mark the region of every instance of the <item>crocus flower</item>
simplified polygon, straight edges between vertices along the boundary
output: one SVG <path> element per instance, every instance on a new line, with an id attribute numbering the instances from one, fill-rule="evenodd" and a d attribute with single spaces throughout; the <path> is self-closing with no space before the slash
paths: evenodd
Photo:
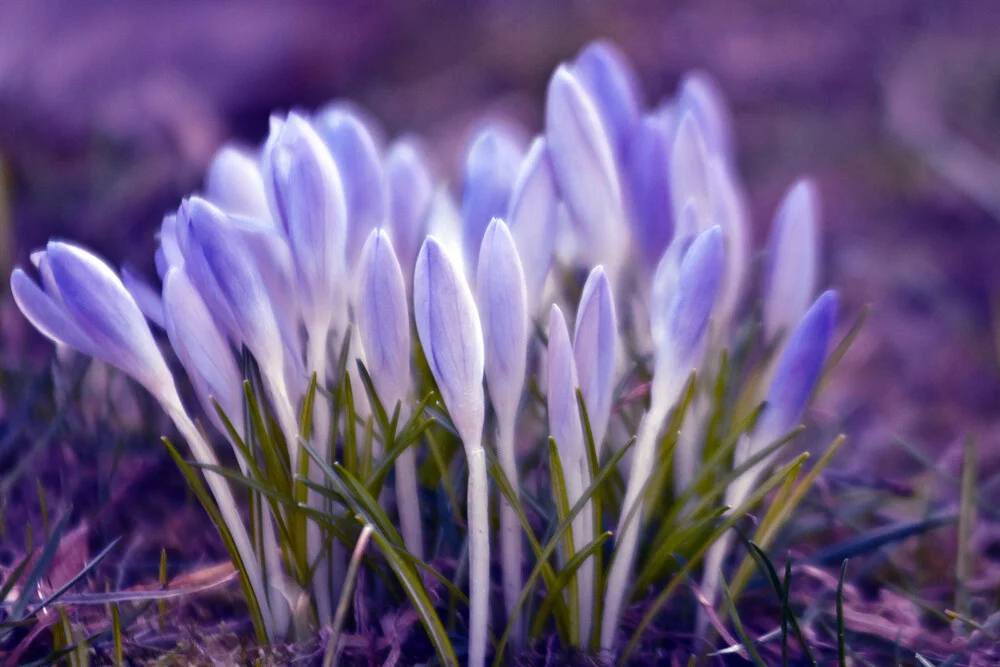
<path id="1" fill-rule="evenodd" d="M 213 157 L 205 176 L 205 197 L 225 212 L 235 215 L 242 215 L 255 219 L 267 219 L 271 216 L 257 157 L 231 144 L 227 144 L 220 148 Z"/>
<path id="2" fill-rule="evenodd" d="M 540 137 L 533 141 L 522 163 L 514 186 L 506 219 L 509 223 L 523 268 L 528 298 L 528 312 L 531 317 L 537 313 L 551 264 L 555 244 L 558 218 L 558 200 L 548 148 L 544 138 Z"/>
<path id="3" fill-rule="evenodd" d="M 488 485 L 485 454 L 481 443 L 485 409 L 483 383 L 485 351 L 479 316 L 474 299 L 461 271 L 434 237 L 428 237 L 421 247 L 414 270 L 413 289 L 414 318 L 421 345 L 439 391 L 465 447 L 469 468 L 468 488 L 470 587 L 470 633 L 469 666 L 479 667 L 485 663 L 487 632 L 489 617 L 489 564 Z"/>
<path id="4" fill-rule="evenodd" d="M 269 390 L 279 424 L 288 444 L 290 461 L 294 470 L 297 464 L 298 448 L 298 427 L 285 379 L 285 346 L 265 282 L 257 265 L 245 260 L 250 254 L 229 217 L 206 201 L 195 197 L 188 200 L 189 248 L 198 249 L 197 255 L 204 259 L 204 276 L 218 286 L 219 293 L 232 314 L 240 340 L 255 357 Z"/>
<path id="5" fill-rule="evenodd" d="M 709 189 L 709 155 L 701 129 L 692 115 L 688 113 L 679 117 L 677 128 L 673 137 L 673 144 L 669 158 L 669 172 L 671 199 L 673 204 L 674 220 L 678 219 L 689 202 L 693 203 L 700 230 L 706 228 L 711 221 L 711 203 Z"/>
<path id="6" fill-rule="evenodd" d="M 312 354 L 307 365 L 311 371 L 321 371 L 320 379 L 324 381 L 326 336 L 346 297 L 343 286 L 347 224 L 347 213 L 343 186 L 338 168 L 325 144 L 307 120 L 293 112 L 283 121 L 275 119 L 262 158 L 265 186 L 275 217 L 282 226 L 292 254 L 300 303 Z"/>
<path id="7" fill-rule="evenodd" d="M 805 312 L 814 293 L 817 277 L 818 240 L 817 236 L 818 208 L 816 189 L 809 180 L 801 180 L 791 187 L 780 205 L 774 222 L 769 245 L 763 299 L 763 317 L 765 334 L 768 341 L 774 341 L 780 334 L 789 332 Z"/>
<path id="8" fill-rule="evenodd" d="M 573 351 L 564 317 L 558 306 L 553 304 L 550 313 L 547 366 L 548 376 L 548 411 L 550 436 L 555 440 L 564 476 L 568 504 L 571 508 L 579 501 L 590 481 L 589 466 L 576 393 L 579 383 Z M 580 634 L 577 640 L 585 642 L 590 636 L 593 618 L 594 575 L 593 560 L 588 560 L 577 573 L 578 599 L 569 603 L 577 605 L 580 622 Z M 589 502 L 572 521 L 575 550 L 581 549 L 593 539 L 592 511 Z"/>
<path id="9" fill-rule="evenodd" d="M 387 200 L 381 153 L 369 127 L 358 114 L 340 104 L 321 111 L 314 120 L 317 131 L 325 142 L 337 165 L 344 192 L 347 224 L 346 257 L 349 268 L 356 264 L 362 248 L 371 230 L 384 224 L 387 217 Z"/>
<path id="10" fill-rule="evenodd" d="M 20 268 L 13 271 L 11 288 L 18 307 L 38 330 L 49 338 L 117 367 L 145 387 L 160 403 L 182 433 L 200 464 L 218 465 L 217 458 L 183 408 L 174 380 L 141 312 L 112 268 L 84 249 L 64 242 L 48 242 L 43 261 L 51 272 L 53 291 L 43 291 Z M 259 594 L 268 636 L 275 637 L 275 627 L 267 601 L 267 591 L 247 532 L 229 487 L 221 476 L 207 473 L 206 479 L 235 542 L 252 586 Z"/>
<path id="11" fill-rule="evenodd" d="M 734 452 L 734 468 L 739 466 L 793 429 L 799 421 L 807 403 L 819 380 L 829 349 L 836 324 L 838 305 L 837 293 L 831 290 L 821 294 L 802 318 L 788 339 L 769 388 L 764 410 L 754 432 L 740 440 Z M 706 555 L 701 590 L 706 599 L 713 603 L 718 590 L 722 565 L 732 541 L 732 533 L 726 533 L 712 545 Z M 746 471 L 726 488 L 724 503 L 731 508 L 740 505 L 748 498 L 754 486 L 776 457 L 777 451 Z M 696 627 L 699 632 L 703 631 L 708 621 L 704 614 L 700 612 Z"/>
<path id="12" fill-rule="evenodd" d="M 123 266 L 121 272 L 121 280 L 145 317 L 151 322 L 164 329 L 164 318 L 162 298 L 155 288 L 129 266 Z"/>
<path id="13" fill-rule="evenodd" d="M 611 409 L 612 396 L 615 386 L 615 363 L 617 343 L 617 320 L 614 301 L 610 283 L 602 267 L 598 266 L 592 270 L 585 284 L 578 309 L 573 342 L 574 355 L 580 388 L 587 410 L 597 453 L 600 458 Z"/>
<path id="14" fill-rule="evenodd" d="M 610 273 L 615 274 L 627 241 L 627 230 L 624 225 L 621 190 L 611 142 L 592 99 L 571 69 L 561 65 L 553 75 L 548 86 L 545 115 L 545 125 L 552 166 L 558 186 L 583 238 L 578 247 L 580 261 L 586 264 L 601 262 L 616 269 Z"/>
<path id="15" fill-rule="evenodd" d="M 237 430 L 242 431 L 243 396 L 242 389 L 243 378 L 226 338 L 218 329 L 207 307 L 182 267 L 173 267 L 168 272 L 163 284 L 163 308 L 166 330 L 171 344 L 193 385 L 204 410 L 213 423 L 225 434 L 225 429 L 212 403 L 213 397 Z M 246 472 L 246 463 L 237 452 L 241 466 Z"/>
<path id="16" fill-rule="evenodd" d="M 701 128 L 709 153 L 722 159 L 727 166 L 733 166 L 734 142 L 732 135 L 732 124 L 722 94 L 714 80 L 704 72 L 696 71 L 687 74 L 683 77 L 677 96 L 677 105 L 681 113 L 690 112 Z"/>
<path id="17" fill-rule="evenodd" d="M 573 62 L 573 69 L 590 94 L 599 112 L 619 163 L 624 160 L 628 152 L 632 134 L 639 121 L 643 103 L 636 75 L 624 54 L 613 44 L 605 40 L 597 40 L 584 47 Z"/>
<path id="18" fill-rule="evenodd" d="M 672 141 L 672 124 L 660 116 L 652 114 L 643 118 L 632 135 L 625 172 L 629 182 L 631 217 L 636 240 L 635 247 L 649 270 L 655 267 L 674 236 L 674 211 L 671 196 L 668 158 Z"/>
<path id="19" fill-rule="evenodd" d="M 378 229 L 372 230 L 362 250 L 358 265 L 356 308 L 358 334 L 363 348 L 367 366 L 376 390 L 388 411 L 393 411 L 397 403 L 404 400 L 410 384 L 410 327 L 404 278 L 387 232 Z M 404 541 L 411 553 L 423 559 L 423 541 L 420 514 L 415 453 L 410 447 L 401 453 L 395 462 L 398 504 Z M 400 421 L 404 420 L 405 404 L 401 408 Z"/>
<path id="20" fill-rule="evenodd" d="M 709 321 L 723 269 L 724 254 L 721 230 L 715 226 L 698 236 L 684 255 L 674 296 L 666 318 L 664 334 L 657 347 L 654 375 L 650 391 L 650 408 L 640 424 L 634 451 L 634 458 L 623 503 L 617 540 L 618 544 L 608 577 L 601 633 L 601 649 L 612 651 L 618 623 L 624 602 L 627 582 L 635 554 L 642 515 L 642 492 L 654 467 L 655 448 L 663 422 L 680 396 L 687 378 L 701 359 Z M 629 521 L 634 509 L 635 516 Z"/>
<path id="21" fill-rule="evenodd" d="M 485 374 L 498 425 L 497 451 L 501 466 L 516 493 L 519 487 L 518 471 L 515 457 L 514 440 L 517 412 L 525 380 L 528 338 L 527 294 L 524 277 L 513 237 L 503 221 L 496 217 L 486 229 L 478 259 L 477 298 L 482 324 L 485 354 Z M 512 614 L 522 588 L 522 545 L 521 526 L 513 507 L 504 498 L 501 507 L 501 519 L 504 599 L 508 615 Z M 519 627 L 514 643 L 521 644 L 523 628 Z"/>
<path id="22" fill-rule="evenodd" d="M 463 259 L 469 276 L 475 276 L 476 265 L 485 230 L 492 219 L 505 215 L 522 157 L 522 150 L 512 132 L 501 124 L 491 124 L 481 129 L 473 138 L 467 151 L 464 171 L 461 215 L 462 219 Z"/>
<path id="23" fill-rule="evenodd" d="M 434 183 L 423 150 L 414 137 L 404 137 L 395 141 L 389 148 L 385 162 L 385 173 L 388 201 L 388 223 L 393 243 L 405 277 L 410 278 L 418 251 L 425 234 L 427 216 L 434 192 Z"/>

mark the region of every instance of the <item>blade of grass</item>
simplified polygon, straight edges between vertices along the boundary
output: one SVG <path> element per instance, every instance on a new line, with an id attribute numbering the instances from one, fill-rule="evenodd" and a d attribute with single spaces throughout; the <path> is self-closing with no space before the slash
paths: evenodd
<path id="1" fill-rule="evenodd" d="M 569 513 L 569 501 L 562 467 L 558 450 L 554 439 L 549 438 L 549 461 L 553 494 L 555 502 L 558 521 L 563 522 Z M 579 605 L 577 580 L 575 573 L 566 584 L 570 642 L 574 645 L 580 645 L 579 628 Z M 571 523 L 564 533 L 561 546 L 564 569 L 573 558 L 575 553 L 575 542 Z"/>
<path id="2" fill-rule="evenodd" d="M 363 528 L 350 559 L 344 583 L 332 623 L 330 634 L 323 662 L 324 667 L 331 667 L 336 664 L 340 636 L 354 592 L 362 559 L 373 530 L 371 524 L 366 524 Z"/>
<path id="3" fill-rule="evenodd" d="M 753 643 L 747 634 L 739 617 L 731 594 L 725 582 L 724 578 L 720 578 L 720 587 L 735 630 L 752 662 L 759 667 L 768 667 L 761 657 Z"/>
<path id="4" fill-rule="evenodd" d="M 556 581 L 552 587 L 548 589 L 545 597 L 533 621 L 531 632 L 531 636 L 536 637 L 540 635 L 553 607 L 558 600 L 562 598 L 564 592 L 574 577 L 577 571 L 586 560 L 599 551 L 606 541 L 613 535 L 608 531 L 599 536 L 574 555 L 558 573 Z"/>

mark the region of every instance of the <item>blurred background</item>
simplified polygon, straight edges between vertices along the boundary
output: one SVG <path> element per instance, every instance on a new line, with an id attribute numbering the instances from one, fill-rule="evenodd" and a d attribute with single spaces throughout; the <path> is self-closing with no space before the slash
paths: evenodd
<path id="1" fill-rule="evenodd" d="M 671 93 L 684 71 L 699 67 L 714 76 L 729 99 L 736 126 L 740 169 L 751 203 L 757 248 L 762 246 L 781 193 L 801 174 L 816 178 L 823 201 L 823 282 L 843 290 L 847 322 L 869 301 L 874 307 L 867 325 L 818 407 L 851 436 L 841 463 L 845 474 L 904 473 L 919 466 L 892 443 L 902 437 L 947 464 L 964 434 L 972 434 L 982 446 L 982 476 L 1000 467 L 1000 397 L 993 304 L 1000 276 L 1000 4 L 922 0 L 603 2 L 534 1 L 244 2 L 213 3 L 179 0 L 132 3 L 14 1 L 0 4 L 0 161 L 3 169 L 0 250 L 3 275 L 51 236 L 69 237 L 98 249 L 115 265 L 128 262 L 152 277 L 153 234 L 163 214 L 200 185 L 208 161 L 219 144 L 233 138 L 252 144 L 263 139 L 272 109 L 313 108 L 335 98 L 352 98 L 383 122 L 389 136 L 415 131 L 427 138 L 442 173 L 452 175 L 467 136 L 484 113 L 513 116 L 532 133 L 540 129 L 541 101 L 550 72 L 593 37 L 615 40 L 636 66 L 648 103 Z M 44 363 L 52 348 L 39 343 L 5 295 L 0 316 L 4 358 L 21 360 L 27 350 Z"/>

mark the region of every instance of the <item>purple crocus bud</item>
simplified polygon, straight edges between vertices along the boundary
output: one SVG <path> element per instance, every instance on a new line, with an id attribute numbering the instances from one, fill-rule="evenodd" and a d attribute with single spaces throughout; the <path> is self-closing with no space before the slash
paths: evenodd
<path id="1" fill-rule="evenodd" d="M 493 404 L 502 425 L 513 424 L 525 380 L 528 334 L 527 292 L 521 264 L 512 235 L 502 220 L 495 218 L 486 229 L 479 257 L 476 283 L 478 304 L 482 323 L 485 351 L 485 373 Z"/>
<path id="2" fill-rule="evenodd" d="M 446 185 L 441 185 L 437 189 L 431 201 L 426 220 L 426 234 L 434 236 L 448 253 L 453 262 L 464 271 L 466 267 L 464 256 L 462 226 L 462 219 L 457 203 Z"/>
<path id="3" fill-rule="evenodd" d="M 126 288 L 146 318 L 159 327 L 164 329 L 164 318 L 162 298 L 158 292 L 141 276 L 127 265 L 121 268 L 121 279 Z"/>
<path id="4" fill-rule="evenodd" d="M 672 128 L 670 122 L 658 115 L 652 114 L 643 118 L 634 131 L 628 155 L 627 172 L 630 189 L 631 215 L 636 237 L 636 248 L 649 270 L 656 265 L 673 238 L 675 224 L 668 166 L 672 139 Z"/>
<path id="5" fill-rule="evenodd" d="M 808 400 L 819 379 L 829 348 L 837 321 L 838 297 L 835 291 L 829 290 L 820 295 L 805 314 L 789 338 L 779 361 L 768 392 L 760 430 L 770 430 L 773 437 L 778 437 L 796 426 Z"/>
<path id="6" fill-rule="evenodd" d="M 82 248 L 64 242 L 48 242 L 43 260 L 47 265 L 55 292 L 42 291 L 21 269 L 16 269 L 12 277 L 12 291 L 19 308 L 38 330 L 48 337 L 118 368 L 135 379 L 160 400 L 173 405 L 178 403 L 173 379 L 143 315 L 115 272 L 102 260 Z"/>
<path id="7" fill-rule="evenodd" d="M 265 375 L 283 376 L 283 342 L 265 281 L 256 262 L 246 261 L 251 254 L 235 225 L 222 211 L 203 199 L 193 197 L 187 201 L 191 240 L 202 251 L 207 277 L 214 280 L 225 303 L 231 308 L 240 342 L 244 343 L 257 360 Z M 191 276 L 196 282 L 201 276 Z"/>
<path id="8" fill-rule="evenodd" d="M 548 411 L 550 434 L 555 440 L 564 467 L 574 469 L 584 460 L 584 445 L 583 434 L 576 394 L 579 383 L 573 348 L 571 344 L 565 318 L 557 305 L 552 305 L 550 312 L 548 339 L 547 371 L 548 379 Z"/>
<path id="9" fill-rule="evenodd" d="M 725 165 L 721 158 L 712 158 L 709 167 L 712 220 L 721 226 L 725 244 L 725 267 L 714 314 L 719 333 L 725 335 L 729 330 L 746 282 L 750 252 L 750 233 L 747 207 L 743 193 L 735 176 Z"/>
<path id="10" fill-rule="evenodd" d="M 389 206 L 388 219 L 392 240 L 405 277 L 410 278 L 416 257 L 426 231 L 426 222 L 434 191 L 432 176 L 422 149 L 414 138 L 404 137 L 390 145 L 385 164 L 385 173 Z"/>
<path id="11" fill-rule="evenodd" d="M 524 273 L 528 299 L 528 314 L 533 317 L 537 311 L 552 261 L 558 225 L 559 202 L 547 145 L 544 137 L 538 137 L 532 143 L 521 165 L 510 200 L 507 218 L 518 252 Z"/>
<path id="12" fill-rule="evenodd" d="M 676 290 L 670 308 L 667 313 L 663 337 L 657 350 L 651 401 L 655 403 L 661 396 L 671 397 L 672 390 L 684 382 L 687 376 L 701 360 L 709 322 L 724 266 L 724 253 L 721 229 L 715 226 L 698 235 L 685 254 L 681 263 Z"/>
<path id="13" fill-rule="evenodd" d="M 377 144 L 365 122 L 355 113 L 343 106 L 334 106 L 320 112 L 315 120 L 316 129 L 325 142 L 337 165 L 344 191 L 347 215 L 347 238 L 346 255 L 349 266 L 354 266 L 371 230 L 385 223 L 387 208 L 387 200 L 381 155 Z"/>
<path id="14" fill-rule="evenodd" d="M 343 277 L 345 254 L 347 214 L 343 187 L 339 171 L 329 151 L 308 120 L 292 112 L 283 122 L 274 122 L 262 159 L 265 186 L 275 217 L 280 223 L 287 238 L 294 262 L 300 305 L 310 335 L 324 335 L 344 296 Z"/>
<path id="15" fill-rule="evenodd" d="M 581 261 L 590 265 L 606 259 L 616 265 L 627 240 L 622 221 L 623 213 L 621 192 L 612 146 L 593 101 L 572 70 L 563 65 L 556 70 L 549 83 L 546 102 L 545 131 L 556 181 L 571 214 L 583 231 L 579 249 Z"/>
<path id="16" fill-rule="evenodd" d="M 666 317 L 676 293 L 681 265 L 685 255 L 698 233 L 697 221 L 693 203 L 689 202 L 677 224 L 676 234 L 663 254 L 658 264 L 653 278 L 650 295 L 650 326 L 654 347 L 658 349 L 666 328 Z"/>
<path id="17" fill-rule="evenodd" d="M 713 155 L 721 157 L 728 166 L 732 165 L 734 160 L 734 142 L 732 134 L 732 124 L 723 94 L 714 80 L 705 72 L 696 71 L 686 74 L 682 81 L 677 96 L 677 105 L 682 111 L 691 113 L 701 128 L 709 152 Z"/>
<path id="18" fill-rule="evenodd" d="M 225 337 L 219 330 L 207 307 L 182 267 L 174 267 L 168 271 L 163 288 L 163 304 L 166 330 L 172 346 L 194 386 L 200 402 L 207 415 L 222 430 L 222 425 L 211 400 L 215 399 L 237 429 L 242 427 L 242 376 L 236 363 L 232 350 Z"/>
<path id="19" fill-rule="evenodd" d="M 523 154 L 522 148 L 511 132 L 502 125 L 494 123 L 479 130 L 471 141 L 466 156 L 463 179 L 463 191 L 461 212 L 462 224 L 463 257 L 468 276 L 474 276 L 484 233 L 491 220 L 505 215 Z"/>
<path id="20" fill-rule="evenodd" d="M 763 317 L 765 334 L 768 341 L 773 341 L 779 334 L 790 332 L 806 310 L 816 288 L 818 252 L 817 226 L 818 222 L 818 199 L 815 187 L 809 180 L 799 180 L 788 192 L 779 206 L 770 239 L 763 297 Z"/>
<path id="21" fill-rule="evenodd" d="M 623 161 L 628 151 L 632 133 L 639 121 L 642 107 L 641 93 L 635 73 L 627 58 L 615 45 L 605 40 L 596 40 L 584 47 L 573 63 L 574 72 L 589 92 L 599 112 L 611 141 L 617 160 Z"/>
<path id="22" fill-rule="evenodd" d="M 372 230 L 362 250 L 358 265 L 357 290 L 355 312 L 359 335 L 367 364 L 376 390 L 389 410 L 393 410 L 396 402 L 404 399 L 410 382 L 410 330 L 405 281 L 388 234 L 382 230 Z"/>
<path id="23" fill-rule="evenodd" d="M 485 408 L 482 382 L 484 371 L 484 342 L 477 308 L 470 289 L 463 276 L 435 237 L 428 237 L 421 247 L 414 270 L 413 293 L 414 317 L 419 338 L 429 366 L 445 404 L 457 429 L 468 449 L 480 449 Z"/>
<path id="24" fill-rule="evenodd" d="M 614 374 L 617 342 L 617 321 L 613 296 L 610 283 L 602 267 L 598 266 L 592 270 L 585 284 L 577 313 L 573 344 L 574 355 L 580 389 L 586 406 L 597 453 L 601 454 L 603 441 L 610 415 L 612 398 L 615 382 Z"/>
<path id="25" fill-rule="evenodd" d="M 707 227 L 711 217 L 708 167 L 709 155 L 701 129 L 691 113 L 680 115 L 669 158 L 670 193 L 673 204 L 674 220 L 678 219 L 689 202 L 693 202 L 700 230 Z"/>
<path id="26" fill-rule="evenodd" d="M 271 215 L 259 166 L 259 161 L 256 156 L 230 143 L 221 147 L 213 157 L 206 174 L 205 183 L 205 197 L 225 212 L 235 215 L 242 215 L 255 219 L 269 219 Z"/>

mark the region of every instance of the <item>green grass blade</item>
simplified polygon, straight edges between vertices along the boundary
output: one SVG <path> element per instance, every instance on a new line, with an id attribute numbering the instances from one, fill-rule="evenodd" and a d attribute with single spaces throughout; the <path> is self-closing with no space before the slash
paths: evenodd
<path id="1" fill-rule="evenodd" d="M 753 643 L 747 634 L 739 617 L 731 594 L 728 587 L 725 582 L 724 578 L 720 578 L 720 588 L 726 604 L 733 625 L 751 661 L 758 667 L 768 667 L 756 649 Z"/>
<path id="2" fill-rule="evenodd" d="M 558 450 L 554 439 L 549 438 L 549 461 L 553 494 L 555 502 L 558 520 L 561 524 L 569 514 L 569 503 L 565 480 Z M 580 642 L 579 631 L 579 613 L 577 579 L 574 573 L 565 587 L 567 592 L 570 643 L 578 646 Z M 562 558 L 567 565 L 573 558 L 575 553 L 575 542 L 571 522 L 563 534 L 562 543 Z"/>
<path id="3" fill-rule="evenodd" d="M 558 573 L 556 581 L 552 587 L 547 590 L 546 596 L 533 621 L 530 636 L 537 637 L 543 632 L 545 622 L 555 604 L 563 598 L 563 592 L 574 578 L 577 571 L 587 559 L 599 552 L 606 541 L 613 535 L 608 531 L 599 536 L 574 555 Z"/>

